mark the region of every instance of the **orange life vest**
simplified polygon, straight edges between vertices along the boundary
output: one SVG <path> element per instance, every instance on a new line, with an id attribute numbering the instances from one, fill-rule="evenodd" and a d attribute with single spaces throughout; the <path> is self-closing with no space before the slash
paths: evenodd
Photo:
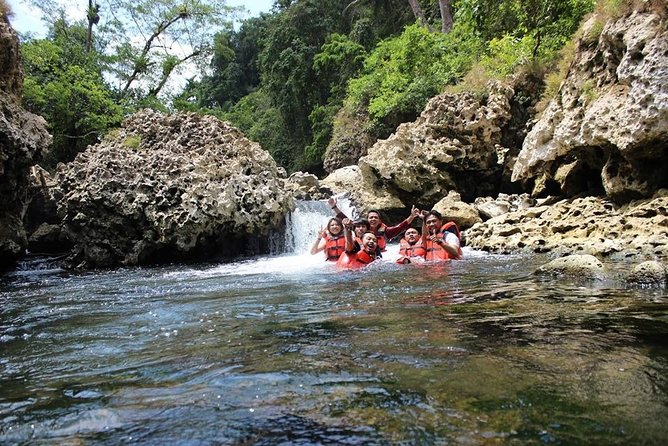
<path id="1" fill-rule="evenodd" d="M 455 257 L 450 256 L 446 250 L 439 244 L 427 239 L 426 242 L 426 253 L 425 257 L 427 261 L 434 260 L 439 260 L 458 259 L 461 257 L 462 253 L 461 247 L 458 247 L 458 255 Z M 448 222 L 442 226 L 437 234 L 439 239 L 445 239 L 445 232 L 453 232 L 447 230 L 454 228 L 454 232 L 459 239 L 461 240 L 459 228 L 454 222 Z"/>
<path id="2" fill-rule="evenodd" d="M 374 261 L 376 259 L 375 255 L 371 255 L 364 250 L 361 250 L 354 253 L 345 252 L 342 254 L 337 262 L 337 266 L 341 268 L 351 269 L 355 269 L 363 267 Z"/>
<path id="3" fill-rule="evenodd" d="M 386 227 L 388 227 L 383 223 L 381 223 L 375 231 L 373 231 L 377 238 L 377 243 L 378 247 L 381 251 L 385 251 L 387 242 L 385 234 Z"/>
<path id="4" fill-rule="evenodd" d="M 400 248 L 399 252 L 401 256 L 408 257 L 425 257 L 426 253 L 426 249 L 422 245 L 422 241 L 418 240 L 415 244 L 412 245 L 408 243 L 406 239 L 402 238 L 400 242 Z"/>
<path id="5" fill-rule="evenodd" d="M 326 260 L 329 261 L 337 261 L 341 255 L 344 251 L 345 247 L 345 238 L 343 234 L 340 234 L 336 236 L 325 235 L 326 242 L 324 251 Z"/>

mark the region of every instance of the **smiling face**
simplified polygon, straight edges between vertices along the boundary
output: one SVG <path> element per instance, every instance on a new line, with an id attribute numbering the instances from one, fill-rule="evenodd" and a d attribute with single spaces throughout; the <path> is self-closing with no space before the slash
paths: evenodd
<path id="1" fill-rule="evenodd" d="M 374 211 L 370 211 L 367 216 L 367 219 L 369 222 L 372 230 L 378 227 L 380 223 L 380 215 L 376 212 Z"/>
<path id="2" fill-rule="evenodd" d="M 419 238 L 419 234 L 416 228 L 410 228 L 405 231 L 405 238 L 408 243 L 412 245 L 416 243 L 417 242 Z"/>
<path id="3" fill-rule="evenodd" d="M 328 230 L 331 235 L 337 235 L 341 233 L 343 228 L 342 227 L 342 226 L 337 220 L 333 219 L 329 221 L 328 226 Z"/>
<path id="4" fill-rule="evenodd" d="M 355 224 L 354 227 L 355 236 L 361 239 L 365 232 L 368 232 L 370 229 L 368 225 L 364 223 L 359 223 L 361 224 Z"/>
<path id="5" fill-rule="evenodd" d="M 362 237 L 362 245 L 363 249 L 369 253 L 375 253 L 377 246 L 377 239 L 375 235 L 374 234 L 370 232 L 366 232 Z"/>
<path id="6" fill-rule="evenodd" d="M 440 218 L 439 220 L 435 215 L 430 215 L 426 220 L 426 224 L 430 234 L 436 233 L 440 228 L 442 226 Z"/>

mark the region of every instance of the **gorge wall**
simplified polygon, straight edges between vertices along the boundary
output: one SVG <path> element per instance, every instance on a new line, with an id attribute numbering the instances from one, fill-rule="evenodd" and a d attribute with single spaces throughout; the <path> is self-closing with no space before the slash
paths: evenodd
<path id="1" fill-rule="evenodd" d="M 20 105 L 23 83 L 23 75 L 18 36 L 9 23 L 6 16 L 1 16 L 0 21 L 0 269 L 13 265 L 15 261 L 24 255 L 27 244 L 26 232 L 23 226 L 23 217 L 31 192 L 28 187 L 29 168 L 38 162 L 48 149 L 51 138 L 47 131 L 44 119 L 24 110 Z"/>

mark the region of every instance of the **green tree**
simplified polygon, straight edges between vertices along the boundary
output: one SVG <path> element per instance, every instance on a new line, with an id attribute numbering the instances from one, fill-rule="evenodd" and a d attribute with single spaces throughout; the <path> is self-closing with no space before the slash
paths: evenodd
<path id="1" fill-rule="evenodd" d="M 521 39 L 528 36 L 533 39 L 532 56 L 536 57 L 553 54 L 566 43 L 577 29 L 584 15 L 592 11 L 597 0 L 458 0 L 455 5 L 457 18 L 471 22 L 473 27 L 486 42 L 495 39 L 501 39 L 506 35 Z"/>
<path id="2" fill-rule="evenodd" d="M 106 130 L 119 124 L 122 118 L 122 109 L 115 102 L 113 93 L 102 77 L 102 69 L 97 54 L 85 52 L 87 29 L 83 24 L 68 25 L 63 18 L 56 20 L 47 38 L 36 40 L 30 40 L 21 46 L 25 74 L 23 98 L 24 106 L 29 110 L 44 117 L 47 121 L 53 136 L 53 144 L 51 152 L 44 162 L 51 168 L 58 162 L 72 160 L 76 154 L 97 141 Z"/>
<path id="3" fill-rule="evenodd" d="M 388 132 L 393 131 L 399 123 L 414 119 L 421 111 L 429 98 L 439 93 L 446 85 L 458 82 L 482 53 L 484 48 L 483 43 L 473 34 L 469 34 L 466 29 L 455 25 L 451 33 L 446 34 L 429 32 L 426 28 L 416 24 L 407 27 L 400 36 L 382 41 L 366 59 L 363 74 L 349 82 L 346 106 L 352 109 L 365 109 L 370 117 L 373 125 L 378 128 L 378 137 L 386 136 Z"/>

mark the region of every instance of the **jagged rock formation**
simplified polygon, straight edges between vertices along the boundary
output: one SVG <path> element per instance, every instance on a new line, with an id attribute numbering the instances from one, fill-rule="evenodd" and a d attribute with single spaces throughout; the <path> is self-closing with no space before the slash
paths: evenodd
<path id="1" fill-rule="evenodd" d="M 550 104 L 527 136 L 514 168 L 512 177 L 514 181 L 523 180 L 534 187 L 534 196 L 547 192 L 571 196 L 584 192 L 588 193 L 604 191 L 607 196 L 619 203 L 650 196 L 659 188 L 668 186 L 668 110 L 668 35 L 665 6 L 652 9 L 647 2 L 644 8 L 603 24 L 601 17 L 594 16 L 584 25 L 582 36 L 578 42 L 575 58 L 557 96 Z"/>
<path id="2" fill-rule="evenodd" d="M 390 213 L 397 211 L 402 214 L 413 204 L 430 208 L 451 191 L 457 191 L 465 201 L 472 201 L 476 196 L 494 195 L 510 183 L 510 167 L 520 148 L 529 114 L 525 111 L 537 98 L 539 81 L 530 75 L 516 77 L 510 85 L 490 81 L 486 95 L 479 95 L 468 92 L 440 95 L 431 99 L 418 119 L 414 122 L 401 124 L 389 139 L 377 141 L 359 161 L 355 171 L 348 167 L 332 172 L 322 183 L 336 192 L 349 191 L 354 203 L 363 208 L 382 209 Z M 518 106 L 519 96 L 523 98 L 523 107 Z M 535 98 L 527 103 L 528 96 Z M 342 182 L 343 176 L 351 179 Z"/>
<path id="3" fill-rule="evenodd" d="M 142 110 L 126 120 L 121 128 L 96 145 L 79 154 L 73 162 L 59 167 L 58 174 L 63 196 L 59 204 L 64 226 L 76 246 L 69 264 L 87 267 L 104 267 L 217 257 L 230 257 L 268 251 L 268 232 L 283 223 L 285 214 L 292 205 L 292 199 L 284 189 L 285 171 L 277 166 L 272 157 L 257 144 L 245 138 L 240 131 L 213 117 L 181 112 L 167 117 L 151 110 Z"/>
<path id="4" fill-rule="evenodd" d="M 589 197 L 561 200 L 553 204 L 538 203 L 529 208 L 503 214 L 475 225 L 465 232 L 466 245 L 476 249 L 497 253 L 532 252 L 564 255 L 573 253 L 594 255 L 598 257 L 649 259 L 668 259 L 668 190 L 659 190 L 654 198 L 636 201 L 620 207 L 608 199 Z"/>
<path id="5" fill-rule="evenodd" d="M 38 162 L 48 149 L 51 139 L 47 131 L 44 119 L 26 111 L 20 105 L 23 83 L 23 75 L 18 37 L 5 17 L 0 17 L 0 80 L 0 269 L 10 266 L 23 255 L 27 246 L 27 240 L 22 221 L 28 195 L 28 179 L 30 166 Z"/>

